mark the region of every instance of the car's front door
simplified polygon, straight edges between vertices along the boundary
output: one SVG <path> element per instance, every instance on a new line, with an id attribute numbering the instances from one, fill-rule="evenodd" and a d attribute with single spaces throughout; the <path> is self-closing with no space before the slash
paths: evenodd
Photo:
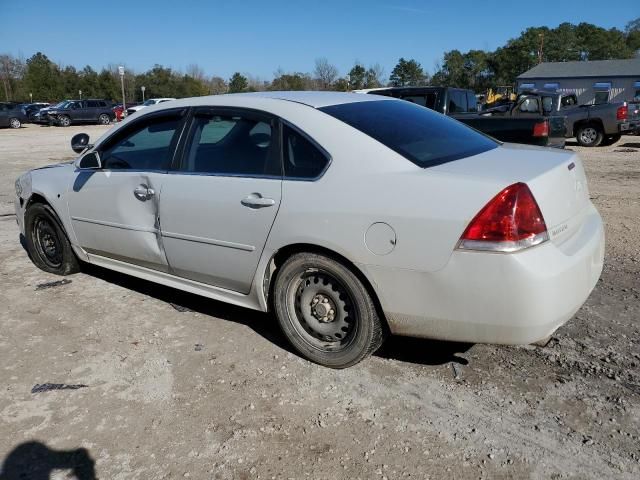
<path id="1" fill-rule="evenodd" d="M 69 186 L 68 203 L 74 232 L 81 247 L 90 253 L 167 272 L 167 262 L 161 247 L 158 219 L 158 202 L 164 177 L 171 161 L 183 126 L 184 112 L 177 110 L 143 117 L 117 132 L 98 148 L 103 168 L 96 170 L 77 170 L 73 184 Z"/>
<path id="2" fill-rule="evenodd" d="M 163 243 L 171 272 L 186 278 L 243 293 L 248 293 L 267 238 L 280 205 L 282 181 L 278 123 L 268 116 L 240 109 L 200 108 L 195 110 L 180 162 L 176 169 L 166 176 L 160 198 L 160 220 Z"/>

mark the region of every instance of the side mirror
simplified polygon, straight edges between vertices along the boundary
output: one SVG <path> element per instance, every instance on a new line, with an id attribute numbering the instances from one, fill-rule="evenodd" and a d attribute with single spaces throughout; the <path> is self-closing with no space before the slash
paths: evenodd
<path id="1" fill-rule="evenodd" d="M 88 134 L 84 133 L 80 133 L 73 136 L 71 140 L 71 147 L 74 152 L 78 153 L 82 153 L 85 149 L 89 147 L 89 142 L 90 138 Z"/>
<path id="2" fill-rule="evenodd" d="M 85 170 L 93 170 L 101 168 L 101 161 L 98 152 L 93 151 L 87 154 L 82 157 L 77 161 L 76 165 L 78 169 Z"/>

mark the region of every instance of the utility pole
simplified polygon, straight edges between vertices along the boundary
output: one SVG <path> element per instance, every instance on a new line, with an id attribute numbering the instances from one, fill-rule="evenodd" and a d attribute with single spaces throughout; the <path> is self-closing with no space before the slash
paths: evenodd
<path id="1" fill-rule="evenodd" d="M 124 67 L 119 65 L 118 70 L 121 81 L 122 96 L 123 102 L 122 106 L 123 110 L 123 117 L 126 116 L 126 103 L 125 99 L 124 78 Z"/>
<path id="2" fill-rule="evenodd" d="M 539 33 L 540 43 L 540 47 L 538 53 L 538 63 L 542 63 L 543 59 L 544 36 L 544 33 Z"/>
<path id="3" fill-rule="evenodd" d="M 141 86 L 142 97 L 142 101 L 144 104 L 145 98 L 145 88 L 146 90 L 145 86 Z"/>
<path id="4" fill-rule="evenodd" d="M 79 99 L 82 100 L 82 90 L 79 90 Z"/>

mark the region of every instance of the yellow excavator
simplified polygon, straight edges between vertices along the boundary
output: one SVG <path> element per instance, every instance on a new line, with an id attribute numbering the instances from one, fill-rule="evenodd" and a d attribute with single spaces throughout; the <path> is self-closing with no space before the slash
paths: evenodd
<path id="1" fill-rule="evenodd" d="M 514 90 L 513 86 L 496 86 L 495 90 L 491 88 L 487 90 L 485 100 L 485 104 L 490 107 L 509 102 L 514 102 L 517 96 Z"/>

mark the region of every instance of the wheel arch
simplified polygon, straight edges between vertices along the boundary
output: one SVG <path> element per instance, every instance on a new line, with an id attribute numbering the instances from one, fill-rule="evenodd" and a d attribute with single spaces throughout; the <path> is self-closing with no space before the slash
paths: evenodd
<path id="1" fill-rule="evenodd" d="M 265 268 L 263 282 L 263 293 L 265 298 L 268 311 L 273 311 L 273 295 L 274 281 L 281 267 L 286 260 L 297 253 L 315 253 L 324 255 L 341 263 L 351 271 L 364 285 L 372 299 L 380 317 L 383 321 L 384 326 L 389 332 L 389 325 L 386 317 L 378 294 L 374 287 L 372 282 L 361 268 L 348 258 L 332 249 L 319 245 L 311 243 L 294 243 L 282 247 L 275 252 L 271 257 Z"/>
<path id="2" fill-rule="evenodd" d="M 591 118 L 580 120 L 574 123 L 574 127 L 573 131 L 574 135 L 577 135 L 577 130 L 582 127 L 589 126 L 594 126 L 600 129 L 604 134 L 604 126 L 602 120 L 598 118 Z"/>

